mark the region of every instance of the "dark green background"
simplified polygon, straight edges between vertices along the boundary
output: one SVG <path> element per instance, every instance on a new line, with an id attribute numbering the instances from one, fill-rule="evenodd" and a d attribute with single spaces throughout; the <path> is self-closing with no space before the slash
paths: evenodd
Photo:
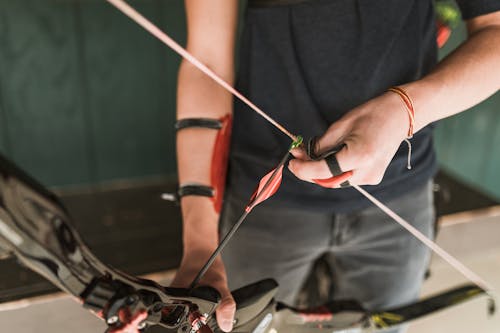
<path id="1" fill-rule="evenodd" d="M 113 179 L 124 179 L 175 174 L 173 122 L 175 117 L 175 82 L 179 58 L 138 26 L 104 1 L 80 1 L 0 0 L 0 150 L 45 183 L 54 186 L 81 184 L 92 184 Z M 130 2 L 139 10 L 178 40 L 184 41 L 184 13 L 181 1 L 143 0 Z"/>
<path id="2" fill-rule="evenodd" d="M 57 187 L 73 185 L 97 185 L 113 180 L 132 180 L 175 175 L 174 132 L 176 77 L 179 57 L 104 1 L 92 0 L 0 0 L 0 151 L 48 185 Z M 436 143 L 442 167 L 488 193 L 500 198 L 500 178 L 495 170 L 500 169 L 500 156 L 496 147 L 500 144 L 500 95 L 498 94 L 473 110 L 441 122 L 436 133 Z M 183 44 L 185 38 L 185 22 L 182 0 L 141 0 L 128 2 Z M 463 27 L 459 27 L 446 53 L 464 37 Z"/>
<path id="3" fill-rule="evenodd" d="M 472 109 L 439 122 L 435 135 L 435 143 L 441 168 L 471 186 L 499 200 L 500 197 L 500 93 L 497 93 Z M 466 37 L 466 27 L 462 24 L 455 29 L 449 41 L 441 51 L 439 56 L 443 57 L 459 45 Z"/>

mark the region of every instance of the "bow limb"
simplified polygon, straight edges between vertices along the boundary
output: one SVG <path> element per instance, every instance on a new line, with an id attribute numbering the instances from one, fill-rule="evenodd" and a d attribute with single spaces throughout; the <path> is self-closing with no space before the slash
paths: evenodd
<path id="1" fill-rule="evenodd" d="M 374 327 L 378 329 L 385 329 L 389 327 L 396 326 L 403 324 L 444 309 L 473 299 L 481 295 L 486 294 L 489 298 L 489 304 L 488 311 L 491 316 L 495 311 L 495 302 L 492 296 L 482 289 L 475 285 L 466 285 L 436 295 L 426 299 L 407 305 L 383 311 L 371 312 L 370 319 Z"/>
<path id="2" fill-rule="evenodd" d="M 374 311 L 366 311 L 358 302 L 350 300 L 336 300 L 314 308 L 297 308 L 275 301 L 274 297 L 278 288 L 277 283 L 273 280 L 267 279 L 246 286 L 232 292 L 237 304 L 237 309 L 235 315 L 236 323 L 233 332 L 253 332 L 257 331 L 269 333 L 274 332 L 303 333 L 343 333 L 347 332 L 364 333 L 379 332 L 408 323 L 449 307 L 471 300 L 483 295 L 485 291 L 474 285 L 467 285 L 443 292 L 404 306 Z M 220 333 L 214 319 L 209 324 L 215 333 Z M 494 310 L 494 302 L 490 297 L 490 315 Z"/>

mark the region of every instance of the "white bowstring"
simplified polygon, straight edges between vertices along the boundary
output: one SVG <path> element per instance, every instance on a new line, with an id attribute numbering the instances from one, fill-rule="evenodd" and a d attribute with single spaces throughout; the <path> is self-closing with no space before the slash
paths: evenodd
<path id="1" fill-rule="evenodd" d="M 468 268 L 461 262 L 428 238 L 421 232 L 373 196 L 358 185 L 352 185 L 352 187 L 362 194 L 369 200 L 392 218 L 409 232 L 433 251 L 468 279 L 486 291 L 492 291 L 493 289 L 489 284 L 478 275 Z"/>
<path id="2" fill-rule="evenodd" d="M 134 21 L 199 69 L 255 111 L 294 141 L 298 138 L 269 116 L 262 110 L 245 97 L 186 50 L 150 21 L 143 16 L 128 4 L 122 0 L 106 0 Z M 439 246 L 378 200 L 359 186 L 353 185 L 354 188 L 387 214 L 449 264 L 471 281 L 486 291 L 493 291 L 491 285 Z"/>

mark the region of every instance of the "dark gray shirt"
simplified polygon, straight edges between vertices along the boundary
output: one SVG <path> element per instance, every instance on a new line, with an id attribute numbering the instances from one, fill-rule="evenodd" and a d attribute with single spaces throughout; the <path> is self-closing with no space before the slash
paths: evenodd
<path id="1" fill-rule="evenodd" d="M 437 64 L 437 53 L 434 9 L 432 0 L 312 0 L 292 5 L 269 7 L 249 7 L 246 12 L 240 52 L 237 88 L 264 110 L 294 133 L 307 138 L 324 133 L 330 125 L 351 109 L 383 93 L 388 87 L 414 81 L 425 75 Z M 290 139 L 281 133 L 240 102 L 236 100 L 227 194 L 245 200 L 250 196 L 260 178 L 277 164 L 290 145 Z M 406 170 L 408 147 L 403 142 L 388 168 L 381 183 L 375 186 L 366 186 L 367 190 L 382 200 L 389 200 L 427 182 L 434 174 L 437 168 L 432 139 L 432 124 L 416 133 L 412 141 L 412 170 Z M 369 202 L 353 189 L 326 189 L 297 179 L 285 169 L 282 185 L 276 196 L 265 204 L 335 212 L 348 212 L 368 206 Z M 459 1 L 465 19 L 500 9 L 500 0 L 464 1 Z"/>

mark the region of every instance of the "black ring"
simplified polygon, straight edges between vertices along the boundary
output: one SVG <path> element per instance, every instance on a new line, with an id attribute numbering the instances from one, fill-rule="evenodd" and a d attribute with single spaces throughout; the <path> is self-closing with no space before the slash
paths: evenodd
<path id="1" fill-rule="evenodd" d="M 303 3 L 310 1 L 311 0 L 249 0 L 248 2 L 248 6 L 251 7 L 267 7 L 282 6 L 298 4 Z"/>

